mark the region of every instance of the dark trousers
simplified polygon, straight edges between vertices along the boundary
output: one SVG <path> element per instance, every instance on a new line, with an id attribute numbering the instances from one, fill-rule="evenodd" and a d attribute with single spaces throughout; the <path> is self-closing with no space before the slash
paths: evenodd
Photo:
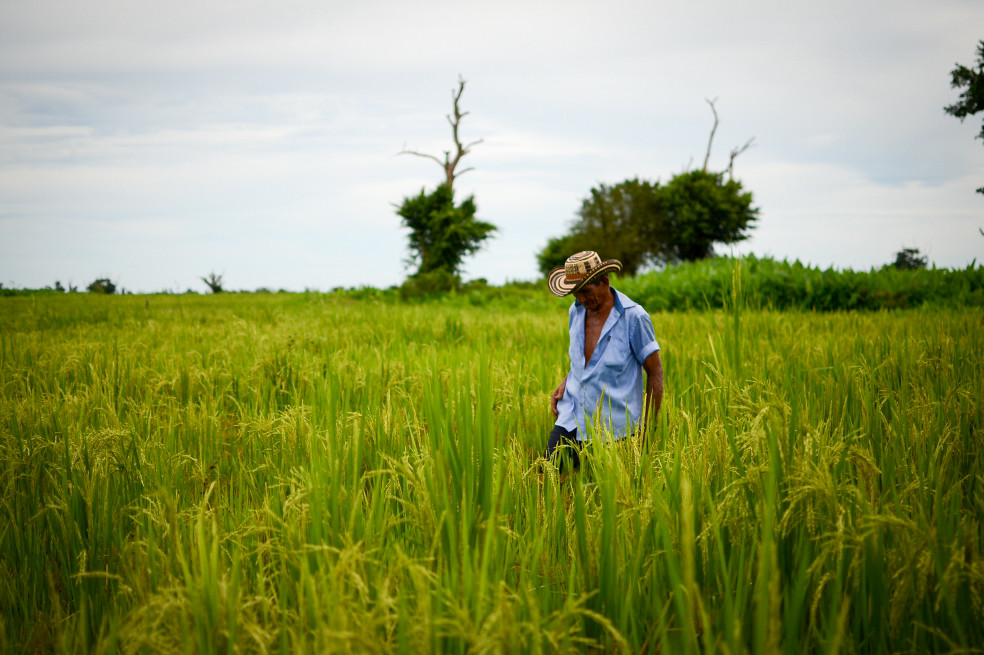
<path id="1" fill-rule="evenodd" d="M 560 472 L 564 472 L 569 464 L 571 470 L 576 471 L 580 468 L 580 458 L 579 453 L 582 445 L 576 440 L 577 429 L 569 431 L 556 424 L 548 437 L 546 457 L 556 463 Z"/>

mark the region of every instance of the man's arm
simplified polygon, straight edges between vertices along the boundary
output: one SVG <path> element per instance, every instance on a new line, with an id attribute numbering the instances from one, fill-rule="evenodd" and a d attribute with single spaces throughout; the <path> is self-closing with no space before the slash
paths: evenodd
<path id="1" fill-rule="evenodd" d="M 644 439 L 650 425 L 655 425 L 655 420 L 661 406 L 664 388 L 663 379 L 663 371 L 659 351 L 655 351 L 647 357 L 643 364 L 647 376 L 646 395 L 642 426 L 642 433 Z"/>
<path id="2" fill-rule="evenodd" d="M 566 387 L 567 376 L 565 376 L 559 386 L 551 393 L 551 409 L 556 419 L 559 415 L 559 412 L 557 408 L 557 404 L 563 397 Z"/>

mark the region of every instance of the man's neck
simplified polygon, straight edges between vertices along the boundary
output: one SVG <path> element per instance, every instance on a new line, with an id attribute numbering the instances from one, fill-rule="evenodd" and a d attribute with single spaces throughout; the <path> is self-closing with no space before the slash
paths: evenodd
<path id="1" fill-rule="evenodd" d="M 585 308 L 588 315 L 589 315 L 593 318 L 598 317 L 607 317 L 611 310 L 615 304 L 615 299 L 614 290 L 610 288 L 610 292 L 606 297 L 606 301 L 596 311 L 592 311 Z"/>

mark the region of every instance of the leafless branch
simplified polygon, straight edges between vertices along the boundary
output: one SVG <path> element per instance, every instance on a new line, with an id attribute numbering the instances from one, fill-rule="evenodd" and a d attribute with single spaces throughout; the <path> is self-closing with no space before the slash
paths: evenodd
<path id="1" fill-rule="evenodd" d="M 705 98 L 705 100 L 709 105 L 714 116 L 714 123 L 710 134 L 706 153 L 703 166 L 703 171 L 706 172 L 712 148 L 712 145 L 715 134 L 719 124 L 719 119 L 715 105 L 717 99 L 711 100 Z"/>
<path id="2" fill-rule="evenodd" d="M 453 158 L 450 151 L 445 151 L 443 161 L 436 156 L 405 149 L 399 154 L 409 154 L 430 159 L 436 162 L 444 169 L 448 186 L 452 189 L 455 177 L 474 169 L 470 167 L 459 171 L 456 170 L 459 163 L 464 156 L 469 153 L 472 147 L 483 142 L 482 138 L 464 145 L 459 138 L 459 128 L 461 120 L 470 112 L 461 112 L 459 103 L 465 86 L 465 80 L 459 76 L 457 90 L 452 89 L 453 114 L 445 115 L 452 129 L 452 134 L 455 147 L 455 154 Z"/>
<path id="3" fill-rule="evenodd" d="M 733 175 L 733 166 L 735 158 L 746 151 L 753 145 L 755 137 L 753 136 L 742 146 L 733 148 L 730 153 L 729 160 L 729 165 L 727 171 L 729 179 L 732 179 Z"/>
<path id="4" fill-rule="evenodd" d="M 425 158 L 430 159 L 436 162 L 443 167 L 443 162 L 435 156 L 430 154 L 413 151 L 404 149 L 398 154 L 407 154 Z"/>
<path id="5" fill-rule="evenodd" d="M 715 106 L 717 98 L 712 100 L 704 98 L 710 107 L 714 118 L 714 122 L 709 136 L 707 148 L 703 165 L 703 171 L 707 173 L 713 143 L 719 123 L 719 116 Z M 733 148 L 730 152 L 728 168 L 726 169 L 729 179 L 733 179 L 733 172 L 734 162 L 736 158 L 747 150 L 754 144 L 754 136 L 741 146 Z"/>

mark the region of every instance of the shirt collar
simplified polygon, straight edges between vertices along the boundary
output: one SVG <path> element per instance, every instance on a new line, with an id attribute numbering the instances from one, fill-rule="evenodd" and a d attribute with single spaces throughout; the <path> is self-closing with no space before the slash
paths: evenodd
<path id="1" fill-rule="evenodd" d="M 624 310 L 635 306 L 638 304 L 624 294 L 612 288 L 615 294 L 615 305 L 622 311 L 619 313 L 624 313 Z"/>

